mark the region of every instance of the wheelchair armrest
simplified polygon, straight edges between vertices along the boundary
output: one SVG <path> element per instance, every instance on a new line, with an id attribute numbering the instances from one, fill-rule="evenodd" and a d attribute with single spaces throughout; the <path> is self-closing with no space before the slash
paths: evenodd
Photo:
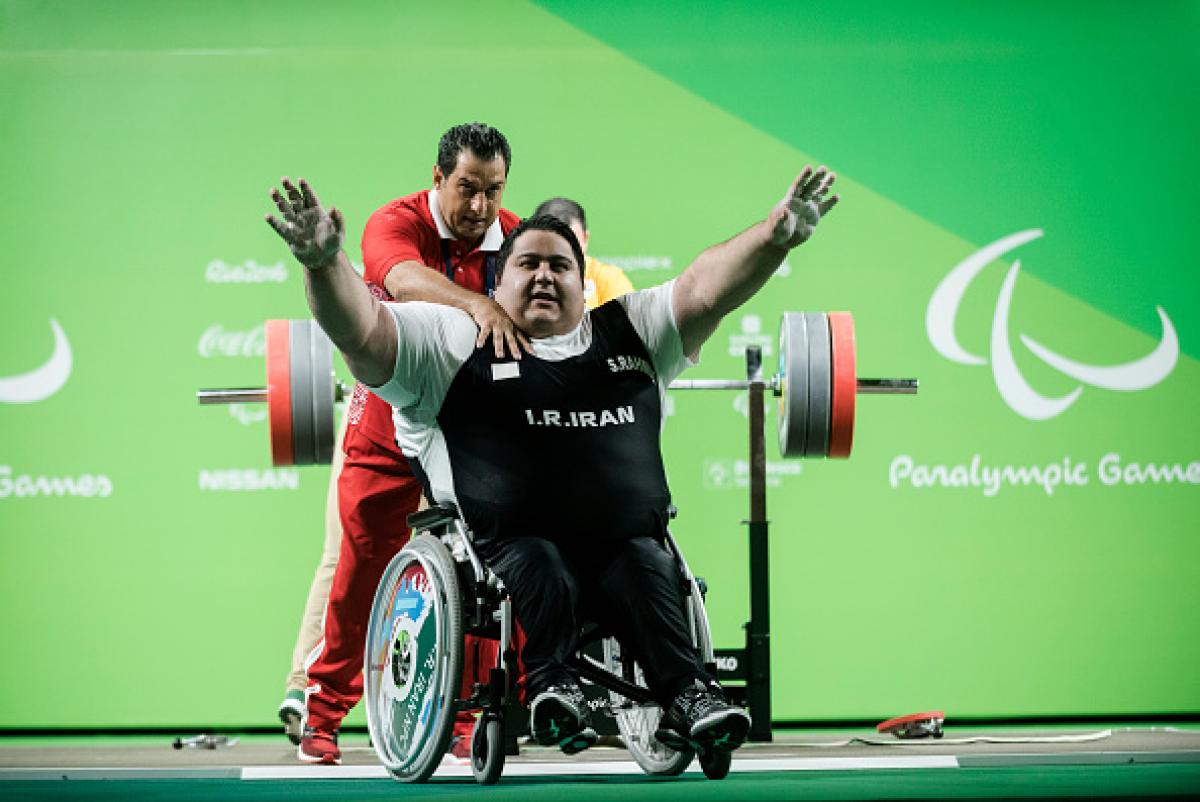
<path id="1" fill-rule="evenodd" d="M 430 529 L 459 519 L 459 513 L 455 505 L 451 504 L 432 505 L 426 509 L 407 515 L 407 524 L 414 530 L 421 530 Z"/>

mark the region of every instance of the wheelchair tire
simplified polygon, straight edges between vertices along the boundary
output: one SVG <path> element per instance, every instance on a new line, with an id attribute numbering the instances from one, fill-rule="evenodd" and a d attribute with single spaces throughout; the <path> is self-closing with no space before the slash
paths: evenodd
<path id="1" fill-rule="evenodd" d="M 476 721 L 472 733 L 470 757 L 473 775 L 478 783 L 484 785 L 495 784 L 500 778 L 505 760 L 505 756 L 501 720 L 482 714 Z"/>
<path id="2" fill-rule="evenodd" d="M 732 752 L 728 751 L 722 751 L 704 750 L 698 755 L 701 768 L 707 778 L 713 780 L 721 780 L 727 776 L 731 768 Z"/>
<path id="3" fill-rule="evenodd" d="M 460 594 L 453 561 L 446 547 L 434 536 L 423 534 L 413 538 L 389 563 L 378 586 L 369 620 L 364 661 L 364 685 L 368 726 L 372 743 L 379 758 L 395 779 L 405 782 L 424 782 L 435 772 L 448 745 L 455 716 L 455 700 L 461 684 L 463 649 Z"/>
<path id="4" fill-rule="evenodd" d="M 696 754 L 690 749 L 676 750 L 661 743 L 653 736 L 664 713 L 658 705 L 641 705 L 629 701 L 616 692 L 610 692 L 610 700 L 619 732 L 635 762 L 649 775 L 676 776 L 685 771 Z M 713 660 L 711 637 L 702 595 L 697 584 L 693 579 L 689 600 L 696 645 L 703 662 L 708 663 Z M 626 671 L 621 657 L 620 646 L 614 638 L 605 638 L 604 643 L 604 656 L 605 668 L 616 675 L 632 679 L 636 685 L 645 686 L 644 676 L 640 667 L 635 663 L 631 666 L 632 672 Z"/>

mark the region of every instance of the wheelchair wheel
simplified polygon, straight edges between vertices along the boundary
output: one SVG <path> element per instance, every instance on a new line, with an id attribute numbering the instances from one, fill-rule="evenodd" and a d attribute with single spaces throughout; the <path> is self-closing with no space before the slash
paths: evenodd
<path id="1" fill-rule="evenodd" d="M 485 714 L 478 717 L 473 728 L 471 744 L 471 760 L 472 772 L 477 782 L 483 785 L 495 784 L 502 773 L 505 757 L 501 721 Z"/>
<path id="2" fill-rule="evenodd" d="M 448 746 L 455 714 L 455 699 L 460 686 L 463 656 L 460 595 L 453 562 L 445 546 L 432 535 L 415 536 L 389 563 L 378 587 L 369 620 L 365 653 L 364 678 L 368 725 L 371 741 L 380 760 L 398 781 L 422 782 L 435 772 Z"/>
<path id="3" fill-rule="evenodd" d="M 730 771 L 732 758 L 732 752 L 724 751 L 704 750 L 699 755 L 699 762 L 702 770 L 706 777 L 713 780 L 724 779 Z"/>
<path id="4" fill-rule="evenodd" d="M 647 774 L 673 776 L 680 774 L 690 765 L 695 755 L 690 749 L 675 750 L 661 743 L 654 736 L 664 712 L 658 705 L 642 704 L 627 699 L 615 692 L 610 692 L 611 705 L 620 734 L 635 761 Z M 713 658 L 710 634 L 702 597 L 694 580 L 690 583 L 691 593 L 687 600 L 693 631 L 691 635 L 703 662 L 711 662 Z M 645 683 L 643 672 L 636 663 L 626 664 L 622 658 L 620 645 L 614 638 L 605 638 L 604 643 L 604 660 L 606 670 L 644 687 Z"/>

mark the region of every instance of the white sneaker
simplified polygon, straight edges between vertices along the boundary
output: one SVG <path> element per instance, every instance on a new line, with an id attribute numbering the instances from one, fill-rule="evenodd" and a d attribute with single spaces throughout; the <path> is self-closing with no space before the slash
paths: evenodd
<path id="1" fill-rule="evenodd" d="M 283 725 L 284 733 L 293 744 L 298 745 L 301 740 L 304 722 L 306 715 L 306 708 L 304 699 L 294 697 L 290 691 L 278 708 L 278 716 Z"/>

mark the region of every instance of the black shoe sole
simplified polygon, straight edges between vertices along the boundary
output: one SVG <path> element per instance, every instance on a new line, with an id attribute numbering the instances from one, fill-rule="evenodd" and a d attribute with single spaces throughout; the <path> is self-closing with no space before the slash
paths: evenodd
<path id="1" fill-rule="evenodd" d="M 593 745 L 597 737 L 594 730 L 570 708 L 552 698 L 540 703 L 535 715 L 531 717 L 531 735 L 538 744 L 545 746 L 559 746 L 568 754 L 574 754 Z M 539 723 L 538 718 L 544 719 Z"/>
<path id="2" fill-rule="evenodd" d="M 585 727 L 584 729 L 560 742 L 559 746 L 562 752 L 567 755 L 573 755 L 583 751 L 592 746 L 596 743 L 598 737 L 596 732 L 590 727 Z"/>
<path id="3" fill-rule="evenodd" d="M 715 718 L 711 722 L 702 721 L 693 726 L 690 739 L 703 750 L 722 751 L 733 751 L 745 742 L 750 726 L 749 716 L 739 710 L 731 710 Z"/>
<path id="4" fill-rule="evenodd" d="M 751 722 L 746 714 L 737 710 L 729 710 L 709 721 L 702 721 L 693 726 L 691 734 L 687 737 L 673 729 L 660 727 L 655 733 L 655 739 L 665 746 L 676 751 L 732 751 L 738 748 L 745 742 Z"/>

